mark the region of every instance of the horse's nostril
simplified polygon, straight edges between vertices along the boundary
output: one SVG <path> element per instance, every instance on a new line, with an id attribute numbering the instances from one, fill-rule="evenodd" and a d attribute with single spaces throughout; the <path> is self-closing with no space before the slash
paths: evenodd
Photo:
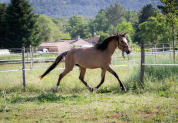
<path id="1" fill-rule="evenodd" d="M 126 53 L 129 54 L 130 54 L 131 51 L 127 50 L 126 49 Z"/>

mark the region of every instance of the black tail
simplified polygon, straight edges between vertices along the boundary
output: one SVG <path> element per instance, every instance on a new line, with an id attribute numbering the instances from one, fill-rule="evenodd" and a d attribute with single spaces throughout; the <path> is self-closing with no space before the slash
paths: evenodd
<path id="1" fill-rule="evenodd" d="M 61 53 L 56 59 L 52 65 L 40 76 L 40 80 L 41 79 L 45 76 L 52 70 L 56 67 L 63 58 L 65 55 L 66 57 L 66 55 L 68 51 Z"/>

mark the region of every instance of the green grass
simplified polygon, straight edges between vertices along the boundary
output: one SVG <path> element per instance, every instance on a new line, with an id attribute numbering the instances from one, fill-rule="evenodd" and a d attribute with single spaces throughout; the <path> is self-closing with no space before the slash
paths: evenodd
<path id="1" fill-rule="evenodd" d="M 88 90 L 79 79 L 79 70 L 77 67 L 66 76 L 63 79 L 60 84 L 58 91 L 54 93 L 52 91 L 57 82 L 59 75 L 63 70 L 56 69 L 50 72 L 44 79 L 40 80 L 38 77 L 49 67 L 51 63 L 35 63 L 33 69 L 38 69 L 26 71 L 26 82 L 27 86 L 25 91 L 23 90 L 22 81 L 22 71 L 2 73 L 0 75 L 0 84 L 1 82 L 0 91 L 0 122 L 40 122 L 82 122 L 92 122 L 105 123 L 111 122 L 115 123 L 120 122 L 145 122 L 151 123 L 154 122 L 178 122 L 178 83 L 177 66 L 146 66 L 145 71 L 144 84 L 142 88 L 139 87 L 140 67 L 139 65 L 135 66 L 132 65 L 128 66 L 110 66 L 116 71 L 127 90 L 127 92 L 122 92 L 116 79 L 114 76 L 107 72 L 105 82 L 97 91 L 90 93 Z M 100 83 L 101 69 L 96 69 L 92 70 L 88 69 L 85 78 L 86 82 L 93 87 Z M 156 61 L 153 57 L 146 57 L 146 63 L 173 63 L 167 58 L 161 59 L 161 55 Z M 17 64 L 15 65 L 1 65 L 0 71 L 19 69 L 23 66 Z M 64 67 L 64 63 L 58 65 L 58 68 Z M 26 69 L 30 68 L 30 64 L 26 64 Z M 6 91 L 6 95 L 2 93 Z M 117 62 L 116 58 L 115 62 Z"/>
<path id="2" fill-rule="evenodd" d="M 26 93 L 17 93 L 9 94 L 6 100 L 7 104 L 7 109 L 0 112 L 0 121 L 5 122 L 178 122 L 178 113 L 177 106 L 178 100 L 173 98 L 169 98 L 161 97 L 159 95 L 147 93 L 136 95 L 127 93 L 125 94 L 118 94 L 108 93 L 106 94 L 90 93 L 89 92 L 74 94 L 54 93 L 48 92 L 30 93 L 24 92 Z"/>

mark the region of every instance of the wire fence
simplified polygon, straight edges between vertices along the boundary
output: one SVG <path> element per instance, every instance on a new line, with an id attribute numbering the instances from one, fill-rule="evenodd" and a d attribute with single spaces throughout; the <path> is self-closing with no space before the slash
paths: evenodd
<path id="1" fill-rule="evenodd" d="M 139 74 L 143 74 L 145 69 L 143 66 L 150 65 L 155 65 L 155 66 L 159 65 L 164 66 L 178 66 L 178 62 L 174 63 L 158 63 L 152 62 L 157 59 L 158 60 L 161 58 L 166 58 L 173 59 L 173 46 L 172 48 L 170 44 L 162 44 L 162 48 L 155 45 L 146 44 L 142 43 L 143 47 L 132 49 L 132 51 L 130 55 L 125 55 L 125 59 L 123 58 L 122 53 L 120 50 L 116 50 L 113 56 L 112 61 L 112 67 L 137 66 L 141 66 L 141 73 Z M 32 48 L 28 48 L 24 49 L 24 53 L 22 48 L 14 48 L 12 49 L 8 49 L 11 51 L 10 54 L 6 54 L 0 55 L 0 64 L 1 66 L 9 64 L 18 64 L 19 66 L 15 68 L 8 67 L 5 69 L 0 69 L 0 73 L 5 73 L 19 71 L 26 72 L 24 71 L 29 71 L 46 70 L 49 65 L 45 65 L 46 63 L 50 63 L 55 61 L 56 57 L 61 53 L 55 52 L 39 53 L 35 53 Z M 178 47 L 176 47 L 175 49 L 176 58 L 178 58 Z M 54 69 L 58 70 L 61 69 L 65 69 L 64 65 Z M 25 68 L 24 64 L 27 64 L 29 68 Z M 45 67 L 40 67 L 43 63 Z M 74 69 L 79 69 L 76 67 L 74 67 Z M 146 59 L 151 59 L 151 63 L 149 60 Z M 144 51 L 144 54 L 142 54 L 142 51 Z M 143 60 L 143 58 L 145 59 L 147 60 Z M 35 66 L 33 65 L 37 65 L 37 67 Z M 175 60 L 178 61 L 178 59 Z M 143 71 L 142 68 L 142 66 L 143 67 Z M 25 72 L 24 75 L 25 77 Z M 140 75 L 143 76 L 145 75 Z M 23 57 L 24 54 L 24 58 Z"/>
<path id="2" fill-rule="evenodd" d="M 121 66 L 136 65 L 140 65 L 141 59 L 141 50 L 138 51 L 138 49 L 132 49 L 132 53 L 124 59 L 122 56 L 122 52 L 118 50 L 117 50 L 113 56 L 112 63 L 113 66 Z M 28 63 L 26 64 L 33 62 L 32 64 L 39 63 L 43 63 L 54 62 L 57 56 L 57 52 L 55 52 L 39 53 L 41 54 L 33 52 L 33 57 L 30 57 L 30 52 L 26 52 L 25 54 L 24 52 L 25 58 L 25 63 Z M 150 56 L 154 57 L 162 55 L 162 57 L 169 56 L 171 59 L 172 57 L 173 50 L 165 50 L 162 49 L 166 49 L 166 47 L 162 48 L 158 48 L 157 46 L 156 51 L 153 50 L 153 47 L 146 47 L 151 45 L 147 44 L 145 46 L 145 54 L 146 60 L 148 56 Z M 17 53 L 13 52 L 7 55 L 1 55 L 0 58 L 0 63 L 1 65 L 10 64 L 22 64 L 22 53 Z M 142 65 L 173 65 L 177 66 L 177 64 L 155 64 L 145 63 Z M 8 70 L 2 71 L 0 69 L 0 72 L 7 72 L 20 71 L 23 69 L 16 69 L 12 70 Z M 36 69 L 32 67 L 33 68 L 27 69 L 24 70 L 45 70 L 43 69 Z M 175 50 L 177 55 L 178 51 L 178 50 Z M 20 48 L 15 48 L 19 51 Z M 172 49 L 174 47 L 168 47 Z M 160 51 L 160 49 L 161 49 L 164 51 Z M 59 69 L 63 69 L 65 68 L 61 68 Z M 14 47 L 13 50 L 15 49 Z M 153 46 L 152 44 L 151 46 Z M 59 52 L 58 54 L 60 54 Z"/>

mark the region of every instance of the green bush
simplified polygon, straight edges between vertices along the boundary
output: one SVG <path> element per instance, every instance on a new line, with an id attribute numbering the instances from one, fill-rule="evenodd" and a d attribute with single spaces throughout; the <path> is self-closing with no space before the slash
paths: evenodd
<path id="1" fill-rule="evenodd" d="M 130 90 L 136 93 L 140 93 L 148 91 L 149 92 L 153 92 L 157 93 L 161 96 L 168 97 L 177 96 L 176 94 L 174 95 L 170 93 L 170 89 L 174 88 L 174 86 L 177 86 L 177 81 L 178 77 L 177 72 L 178 74 L 178 66 L 164 65 L 147 65 L 145 66 L 144 81 L 144 85 L 142 86 L 140 86 L 140 66 L 134 69 L 130 76 L 128 77 L 126 81 L 125 86 L 128 89 L 126 90 Z M 160 58 L 152 58 L 146 59 L 146 63 L 149 64 L 173 64 L 173 61 L 168 58 L 164 58 L 162 57 Z M 177 90 L 172 90 L 175 91 Z"/>

